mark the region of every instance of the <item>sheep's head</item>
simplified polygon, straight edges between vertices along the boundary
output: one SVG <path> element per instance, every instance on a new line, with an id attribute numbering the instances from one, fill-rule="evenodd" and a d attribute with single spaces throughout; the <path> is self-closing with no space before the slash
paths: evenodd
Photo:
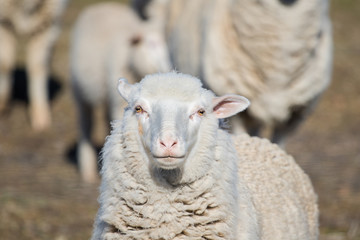
<path id="1" fill-rule="evenodd" d="M 151 164 L 161 169 L 172 169 L 181 168 L 199 149 L 199 145 L 203 145 L 205 140 L 215 145 L 213 138 L 217 131 L 218 127 L 218 119 L 226 118 L 246 109 L 249 105 L 249 101 L 244 97 L 236 95 L 228 95 L 217 97 L 210 91 L 201 87 L 201 82 L 196 78 L 188 75 L 172 72 L 168 73 L 147 75 L 141 82 L 133 85 L 127 83 L 126 79 L 120 79 L 118 89 L 121 95 L 129 104 L 126 111 L 138 125 L 138 132 L 144 149 L 147 154 Z"/>
<path id="2" fill-rule="evenodd" d="M 163 34 L 159 31 L 151 28 L 147 30 L 145 26 L 141 33 L 136 34 L 131 38 L 130 43 L 132 50 L 130 55 L 130 59 L 129 64 L 131 69 L 141 78 L 146 75 L 151 73 L 160 72 L 165 72 L 170 71 L 171 68 L 170 59 L 166 43 Z"/>

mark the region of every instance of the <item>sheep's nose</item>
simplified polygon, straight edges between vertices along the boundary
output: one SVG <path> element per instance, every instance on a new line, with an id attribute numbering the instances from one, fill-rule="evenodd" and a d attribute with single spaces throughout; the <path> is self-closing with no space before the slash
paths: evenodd
<path id="1" fill-rule="evenodd" d="M 154 156 L 160 158 L 169 158 L 167 157 L 179 158 L 185 156 L 185 151 L 184 147 L 180 138 L 176 136 L 172 136 L 166 135 L 168 136 L 163 136 L 157 139 L 158 140 L 154 142 L 154 145 L 151 151 Z"/>
<path id="2" fill-rule="evenodd" d="M 173 148 L 177 145 L 178 141 L 170 138 L 165 140 L 160 140 L 160 144 L 162 148 L 169 149 L 169 150 Z"/>

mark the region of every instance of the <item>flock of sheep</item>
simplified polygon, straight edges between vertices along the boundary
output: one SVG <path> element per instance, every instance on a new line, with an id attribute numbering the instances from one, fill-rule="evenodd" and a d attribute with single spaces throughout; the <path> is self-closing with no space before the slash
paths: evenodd
<path id="1" fill-rule="evenodd" d="M 78 160 L 81 177 L 86 182 L 97 182 L 98 157 L 91 143 L 92 115 L 95 108 L 105 107 L 108 119 L 112 122 L 112 130 L 102 150 L 101 182 L 98 214 L 94 226 L 93 239 L 318 239 L 318 216 L 317 199 L 308 176 L 283 149 L 286 137 L 293 132 L 314 106 L 317 100 L 329 84 L 331 76 L 332 50 L 331 25 L 328 14 L 328 0 L 196 0 L 132 0 L 131 7 L 113 2 L 94 4 L 81 13 L 73 29 L 70 50 L 70 64 L 72 88 L 79 118 Z M 48 58 L 59 31 L 59 22 L 68 0 L 1 0 L 0 5 L 0 112 L 7 108 L 11 90 L 11 73 L 15 63 L 15 47 L 18 36 L 26 36 L 28 40 L 26 47 L 26 65 L 29 76 L 30 119 L 34 129 L 41 130 L 50 125 L 50 111 L 45 82 L 49 71 Z M 264 128 L 270 129 L 270 141 L 258 137 Z"/>

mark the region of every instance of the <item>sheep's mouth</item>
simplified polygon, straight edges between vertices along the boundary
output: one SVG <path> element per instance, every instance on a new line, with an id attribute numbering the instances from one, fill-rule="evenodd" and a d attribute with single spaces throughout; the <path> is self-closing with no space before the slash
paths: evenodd
<path id="1" fill-rule="evenodd" d="M 157 156 L 153 156 L 158 166 L 159 167 L 165 169 L 174 169 L 180 167 L 184 161 L 185 160 L 185 156 L 176 157 L 172 156 L 167 156 L 161 157 Z"/>

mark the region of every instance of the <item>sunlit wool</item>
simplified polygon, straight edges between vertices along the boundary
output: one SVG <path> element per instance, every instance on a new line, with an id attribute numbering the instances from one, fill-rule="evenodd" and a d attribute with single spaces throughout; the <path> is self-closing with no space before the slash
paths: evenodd
<path id="1" fill-rule="evenodd" d="M 192 76 L 171 72 L 172 73 L 148 75 L 140 83 L 133 85 L 121 80 L 119 84 L 120 92 L 129 104 L 124 114 L 123 120 L 114 122 L 111 135 L 107 138 L 103 151 L 102 181 L 99 200 L 100 204 L 92 239 L 237 239 L 284 239 L 316 239 L 318 235 L 318 213 L 315 194 L 309 179 L 290 156 L 269 141 L 243 134 L 234 137 L 218 127 L 219 118 L 234 114 L 245 109 L 249 103 L 242 96 L 228 95 L 217 97 L 210 91 L 202 88 L 199 80 Z M 161 167 L 167 166 L 163 159 L 158 159 L 154 154 L 160 146 L 158 137 L 169 136 L 177 140 L 178 148 L 170 152 L 176 156 L 182 156 L 182 143 L 186 157 L 180 160 L 172 159 L 177 163 L 169 169 Z M 178 129 L 173 126 L 179 126 L 179 121 L 182 126 Z M 167 104 L 169 99 L 173 106 Z"/>

